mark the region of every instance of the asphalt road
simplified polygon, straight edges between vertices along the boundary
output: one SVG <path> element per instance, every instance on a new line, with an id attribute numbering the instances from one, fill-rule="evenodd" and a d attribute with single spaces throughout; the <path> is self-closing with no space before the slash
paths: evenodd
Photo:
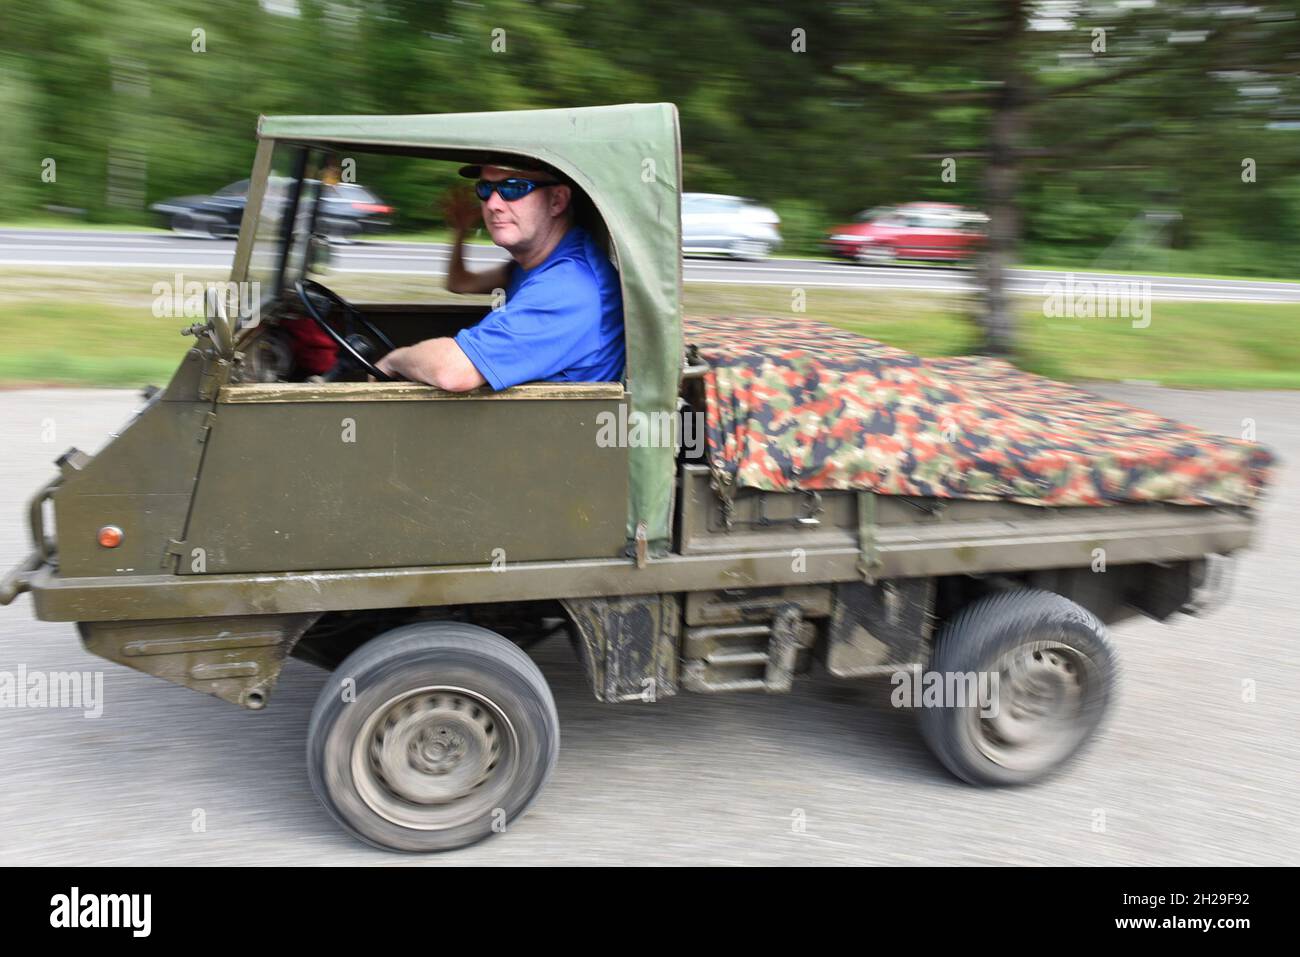
<path id="1" fill-rule="evenodd" d="M 977 790 L 951 779 L 924 750 L 911 714 L 888 707 L 889 682 L 800 678 L 792 695 L 681 696 L 656 704 L 598 705 L 562 639 L 540 647 L 537 657 L 556 695 L 564 735 L 558 771 L 535 808 L 504 835 L 450 855 L 410 858 L 368 849 L 339 832 L 309 792 L 303 736 L 324 672 L 291 660 L 266 710 L 255 714 L 93 657 L 82 649 L 72 625 L 34 621 L 28 596 L 0 612 L 0 670 L 103 670 L 104 708 L 97 720 L 70 709 L 0 709 L 0 865 L 542 863 L 1292 864 L 1300 860 L 1300 749 L 1295 714 L 1300 682 L 1300 627 L 1295 613 L 1300 564 L 1300 472 L 1284 468 L 1262 510 L 1259 545 L 1239 561 L 1233 599 L 1209 619 L 1123 623 L 1114 633 L 1124 666 L 1118 702 L 1093 747 L 1056 779 L 1021 790 Z M 24 502 L 53 472 L 52 460 L 70 445 L 94 451 L 139 403 L 132 392 L 89 390 L 0 391 L 0 565 L 7 570 L 27 549 Z M 1238 434 L 1246 417 L 1287 463 L 1300 460 L 1300 393 L 1210 393 L 1117 385 L 1103 392 L 1224 433 Z M 1242 700 L 1245 680 L 1254 681 L 1254 701 Z"/>
<path id="2" fill-rule="evenodd" d="M 74 232 L 62 230 L 0 230 L 0 266 L 29 265 L 93 268 L 229 268 L 235 245 L 233 240 L 206 240 L 136 232 Z M 775 258 L 761 263 L 745 263 L 716 258 L 693 257 L 685 260 L 684 277 L 687 282 L 814 287 L 866 288 L 962 292 L 974 279 L 972 272 L 931 266 L 866 267 L 840 262 Z M 1087 273 L 1087 282 L 1147 282 L 1153 299 L 1215 301 L 1300 302 L 1300 283 L 1175 278 L 1121 274 Z M 370 241 L 335 247 L 330 270 L 342 273 L 428 275 L 445 273 L 449 247 L 443 244 Z M 1009 289 L 1016 294 L 1044 296 L 1046 283 L 1064 283 L 1071 274 L 1065 271 L 1012 270 Z M 472 245 L 468 258 L 472 262 L 504 261 L 505 253 L 493 247 Z M 1074 274 L 1076 282 L 1085 280 L 1084 274 Z"/>

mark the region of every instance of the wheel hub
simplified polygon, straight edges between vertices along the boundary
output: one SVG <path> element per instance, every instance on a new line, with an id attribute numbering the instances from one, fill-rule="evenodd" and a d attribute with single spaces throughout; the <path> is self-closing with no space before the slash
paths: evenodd
<path id="1" fill-rule="evenodd" d="M 1026 768 L 1048 765 L 1073 749 L 1086 728 L 1088 660 L 1075 649 L 1055 642 L 1035 642 L 1016 649 L 1001 660 L 996 669 L 999 675 L 996 716 L 982 716 L 972 708 L 972 718 L 976 724 L 974 739 L 978 748 L 993 761 L 1007 768 Z"/>
<path id="2" fill-rule="evenodd" d="M 391 812 L 400 806 L 433 809 L 461 802 L 478 791 L 500 766 L 509 733 L 508 724 L 493 704 L 471 693 L 455 689 L 432 688 L 409 693 L 382 705 L 370 719 L 359 768 L 371 786 L 361 789 L 372 796 L 371 805 Z"/>
<path id="3" fill-rule="evenodd" d="M 467 739 L 456 730 L 447 726 L 440 726 L 435 729 L 426 730 L 422 732 L 411 742 L 412 766 L 431 774 L 445 774 L 454 769 L 465 756 L 468 750 Z"/>

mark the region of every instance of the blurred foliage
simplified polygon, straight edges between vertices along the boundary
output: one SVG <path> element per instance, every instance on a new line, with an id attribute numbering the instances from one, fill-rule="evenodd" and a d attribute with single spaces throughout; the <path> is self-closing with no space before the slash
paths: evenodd
<path id="1" fill-rule="evenodd" d="M 1023 107 L 1017 190 L 1020 230 L 1035 261 L 1140 268 L 1159 257 L 1223 264 L 1238 273 L 1295 274 L 1300 216 L 1300 21 L 1287 3 L 1141 4 L 1000 0 L 929 4 L 892 0 L 814 4 L 641 0 L 619 3 L 493 0 L 6 0 L 0 8 L 0 159 L 6 172 L 4 218 L 21 218 L 51 207 L 78 210 L 90 222 L 147 222 L 147 204 L 174 195 L 208 193 L 248 174 L 258 113 L 417 113 L 672 100 L 681 111 L 686 189 L 751 195 L 781 213 L 788 251 L 812 251 L 823 231 L 870 206 L 921 199 L 982 204 L 994 117 Z M 357 179 L 397 206 L 404 229 L 437 227 L 436 195 L 455 175 L 392 157 L 360 156 Z M 1159 229 L 1147 228 L 1152 209 L 1179 214 Z M 1257 163 L 1257 182 L 1241 182 L 1244 157 Z M 956 181 L 939 176 L 943 158 L 956 157 Z M 47 157 L 58 164 L 54 183 L 40 178 Z M 1107 51 L 1093 51 L 1097 27 L 1107 29 Z M 1027 102 L 1007 102 L 1012 88 Z"/>
<path id="2" fill-rule="evenodd" d="M 781 219 L 780 229 L 782 244 L 781 254 L 819 252 L 819 242 L 824 238 L 829 224 L 825 207 L 813 199 L 785 199 L 774 202 L 774 210 Z"/>

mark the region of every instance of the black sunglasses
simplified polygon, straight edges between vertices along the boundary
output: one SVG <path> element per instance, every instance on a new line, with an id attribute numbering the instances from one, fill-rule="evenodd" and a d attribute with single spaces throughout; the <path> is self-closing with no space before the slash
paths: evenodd
<path id="1" fill-rule="evenodd" d="M 499 181 L 478 180 L 474 187 L 476 194 L 480 200 L 486 202 L 495 190 L 506 202 L 512 202 L 522 198 L 537 189 L 561 184 L 557 181 L 552 180 L 546 181 L 514 177 L 510 177 Z"/>

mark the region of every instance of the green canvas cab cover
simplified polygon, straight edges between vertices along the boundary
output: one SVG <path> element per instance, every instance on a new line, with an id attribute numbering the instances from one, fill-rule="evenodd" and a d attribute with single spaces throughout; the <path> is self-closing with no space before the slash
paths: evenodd
<path id="1" fill-rule="evenodd" d="M 634 415 L 648 414 L 653 422 L 664 421 L 675 412 L 682 363 L 680 195 L 681 189 L 680 148 L 677 108 L 671 103 L 540 110 L 388 116 L 273 116 L 260 119 L 258 133 L 263 140 L 329 144 L 334 149 L 391 150 L 465 162 L 483 162 L 510 157 L 542 161 L 564 173 L 587 194 L 609 232 L 611 253 L 621 273 L 627 353 L 626 384 Z M 643 522 L 652 552 L 663 552 L 669 544 L 675 450 L 670 445 L 629 448 L 630 494 L 627 523 L 629 541 Z"/>

